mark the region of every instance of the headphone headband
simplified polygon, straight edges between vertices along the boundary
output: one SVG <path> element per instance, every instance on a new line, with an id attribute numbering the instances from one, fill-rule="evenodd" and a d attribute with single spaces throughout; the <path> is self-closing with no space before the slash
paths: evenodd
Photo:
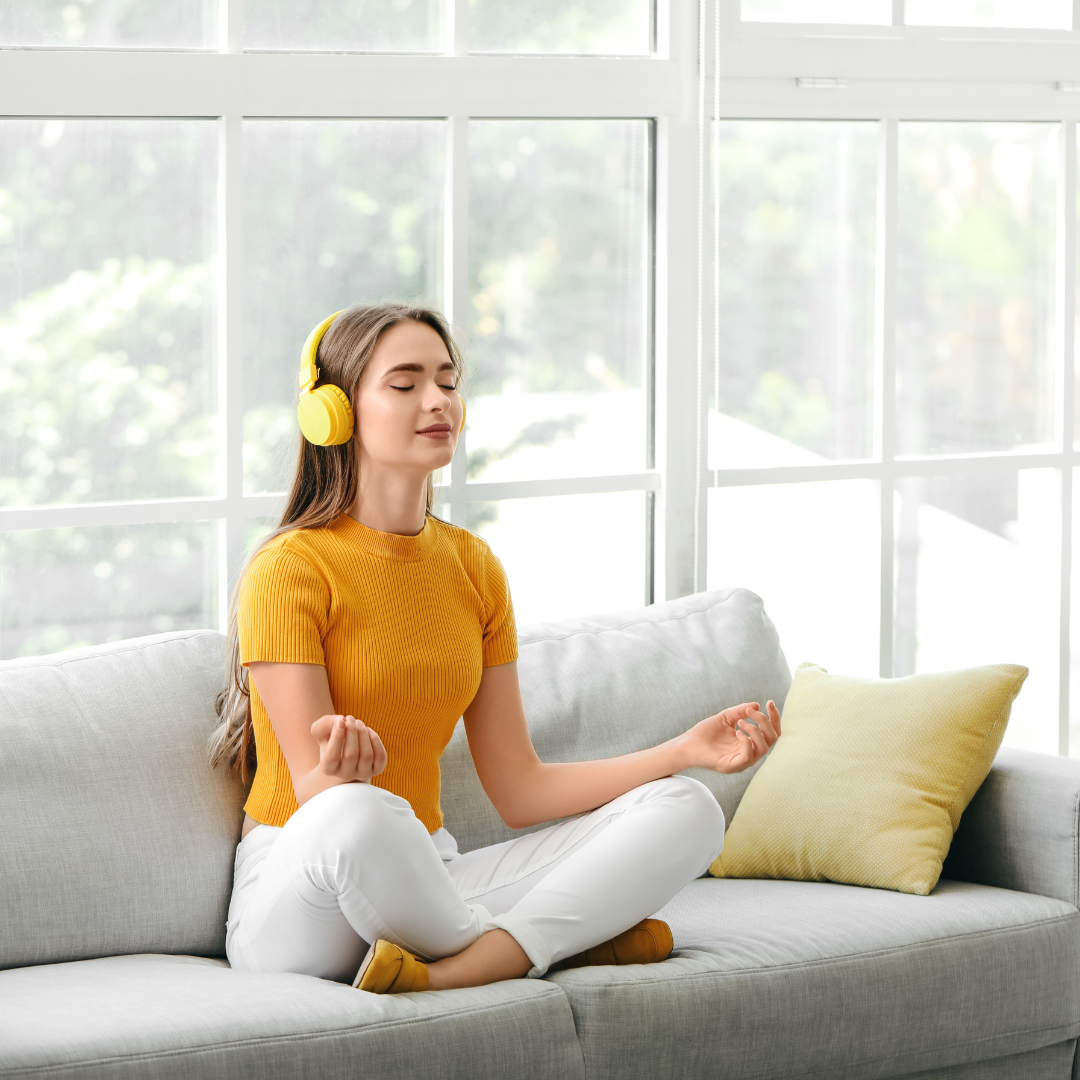
<path id="1" fill-rule="evenodd" d="M 330 325 L 341 311 L 339 310 L 326 318 L 315 327 L 308 336 L 302 349 L 299 382 L 302 390 L 311 390 L 319 376 L 319 370 L 316 364 L 317 351 L 322 339 Z"/>

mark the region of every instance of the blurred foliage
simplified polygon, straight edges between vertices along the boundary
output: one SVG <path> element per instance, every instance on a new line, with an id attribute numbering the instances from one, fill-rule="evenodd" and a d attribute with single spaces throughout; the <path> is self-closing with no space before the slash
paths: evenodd
<path id="1" fill-rule="evenodd" d="M 0 312 L 40 289 L 59 284 L 77 270 L 97 271 L 106 260 L 136 256 L 148 261 L 165 259 L 179 267 L 209 262 L 216 245 L 217 124 L 206 121 L 174 120 L 4 120 L 0 125 Z"/>
<path id="2" fill-rule="evenodd" d="M 215 291 L 213 262 L 217 132 L 214 123 L 189 121 L 4 121 L 0 126 L 0 505 L 209 495 L 216 491 Z M 0 536 L 0 656 L 25 655 L 165 630 L 217 624 L 217 522 L 20 531 Z"/>
<path id="3" fill-rule="evenodd" d="M 1051 356 L 1056 206 L 1056 127 L 1048 124 L 902 124 L 900 138 L 898 298 L 897 302 L 898 434 L 901 453 L 997 451 L 1047 441 L 1053 437 L 1053 368 Z"/>
<path id="4" fill-rule="evenodd" d="M 469 452 L 467 474 L 469 480 L 479 479 L 491 464 L 505 459 L 526 448 L 550 446 L 562 438 L 571 438 L 587 417 L 582 412 L 540 421 L 526 425 L 511 442 L 501 448 L 483 448 Z"/>
<path id="5" fill-rule="evenodd" d="M 261 0 L 244 8 L 244 46 L 251 49 L 353 51 L 443 52 L 444 47 L 444 0 L 333 0 Z"/>
<path id="6" fill-rule="evenodd" d="M 37 46 L 215 48 L 217 41 L 219 0 L 53 0 L 0 0 L 0 45 Z M 244 14 L 244 48 L 282 50 L 438 52 L 444 50 L 445 0 L 261 0 L 246 6 Z M 651 47 L 652 11 L 648 0 L 471 0 L 469 13 L 471 51 L 588 54 L 647 54 Z"/>
<path id="7" fill-rule="evenodd" d="M 108 259 L 98 272 L 77 271 L 61 284 L 35 292 L 0 317 L 0 425 L 3 453 L 0 475 L 0 505 L 22 505 L 213 494 L 215 487 L 215 415 L 205 356 L 185 343 L 202 344 L 199 329 L 208 305 L 211 279 L 205 264 L 181 269 L 164 260 L 148 263 L 134 257 L 125 263 Z"/>
<path id="8" fill-rule="evenodd" d="M 217 625 L 217 522 L 197 522 L 108 527 L 35 530 L 0 534 L 0 659 L 38 654 L 148 634 Z"/>
<path id="9" fill-rule="evenodd" d="M 300 349 L 310 329 L 329 313 L 358 302 L 391 299 L 417 300 L 440 306 L 441 296 L 445 125 L 439 121 L 251 121 L 244 125 L 245 487 L 250 493 L 282 490 L 290 479 L 296 456 L 296 378 Z"/>
<path id="10" fill-rule="evenodd" d="M 648 188 L 650 128 L 646 121 L 561 120 L 557 121 L 475 121 L 470 124 L 470 262 L 472 394 L 497 394 L 509 389 L 528 391 L 571 391 L 642 387 L 646 352 Z"/>
<path id="11" fill-rule="evenodd" d="M 872 435 L 874 259 L 877 125 L 866 123 L 799 121 L 724 121 L 714 126 L 716 169 L 714 176 L 720 213 L 720 251 L 717 287 L 717 327 L 719 346 L 718 400 L 714 407 L 802 447 L 830 457 L 860 457 L 870 453 Z"/>
<path id="12" fill-rule="evenodd" d="M 907 123 L 900 127 L 897 308 L 898 444 L 902 453 L 968 452 L 1005 449 L 1048 441 L 1053 427 L 1053 378 L 1050 354 L 1053 285 L 1056 148 L 1053 124 Z M 872 348 L 877 128 L 872 124 L 798 121 L 736 122 L 717 124 L 717 190 L 722 217 L 717 317 L 720 343 L 717 408 L 806 448 L 831 457 L 864 457 L 871 449 L 873 390 Z"/>
<path id="13" fill-rule="evenodd" d="M 215 494 L 217 490 L 215 248 L 217 133 L 214 123 L 187 121 L 6 121 L 0 128 L 0 503 L 9 505 Z M 266 122 L 245 124 L 244 304 L 245 374 L 245 473 L 248 490 L 280 490 L 289 482 L 296 446 L 294 402 L 297 353 L 310 327 L 328 312 L 360 300 L 414 298 L 438 304 L 442 265 L 445 124 L 437 121 Z M 483 329 L 472 389 L 497 393 L 509 382 L 535 389 L 608 389 L 643 383 L 648 125 L 642 121 L 529 123 L 488 124 L 475 143 L 472 251 L 483 304 L 500 319 L 500 330 Z M 111 529 L 55 529 L 8 534 L 0 561 L 0 654 L 13 655 L 216 621 L 216 526 L 195 523 Z M 580 416 L 529 425 L 505 447 L 487 450 L 490 460 L 572 435 Z M 473 526 L 495 519 L 496 506 L 471 510 Z M 521 180 L 506 166 L 508 152 L 522 160 Z"/>
<path id="14" fill-rule="evenodd" d="M 830 436 L 831 404 L 818 379 L 811 378 L 801 387 L 781 371 L 764 371 L 761 375 L 741 418 L 761 429 L 776 434 L 801 446 L 826 445 Z"/>
<path id="15" fill-rule="evenodd" d="M 29 46 L 132 47 L 215 48 L 217 36 L 219 0 L 127 0 L 0 0 L 0 44 Z"/>
<path id="16" fill-rule="evenodd" d="M 520 0 L 510 4 L 504 0 L 469 0 L 469 39 L 471 52 L 507 52 L 630 55 L 650 53 L 652 45 L 652 6 L 649 0 Z"/>

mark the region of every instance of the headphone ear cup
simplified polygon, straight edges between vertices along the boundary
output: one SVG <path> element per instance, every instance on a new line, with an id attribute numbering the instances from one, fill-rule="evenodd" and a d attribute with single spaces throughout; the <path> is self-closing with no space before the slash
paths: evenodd
<path id="1" fill-rule="evenodd" d="M 304 437 L 313 444 L 322 446 L 339 445 L 348 441 L 352 436 L 354 424 L 353 411 L 347 395 L 339 386 L 328 384 L 309 391 L 301 392 L 298 404 L 298 422 Z"/>
<path id="2" fill-rule="evenodd" d="M 462 400 L 462 416 L 461 423 L 459 429 L 459 436 L 463 432 L 465 424 L 466 412 L 466 406 L 464 400 Z"/>

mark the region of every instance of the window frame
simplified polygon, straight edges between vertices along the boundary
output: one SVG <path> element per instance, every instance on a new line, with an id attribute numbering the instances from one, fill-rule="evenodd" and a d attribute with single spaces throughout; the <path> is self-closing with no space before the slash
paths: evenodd
<path id="1" fill-rule="evenodd" d="M 4 47 L 0 76 L 0 116 L 39 119 L 194 118 L 219 124 L 217 290 L 218 491 L 217 496 L 0 508 L 0 531 L 215 520 L 219 523 L 218 624 L 225 630 L 233 587 L 244 562 L 244 521 L 279 513 L 284 496 L 243 493 L 243 216 L 242 132 L 244 119 L 352 119 L 431 118 L 446 120 L 444 308 L 454 326 L 468 326 L 468 136 L 470 119 L 545 118 L 629 118 L 650 121 L 652 182 L 650 196 L 649 310 L 641 314 L 652 332 L 659 323 L 669 328 L 665 347 L 649 347 L 646 358 L 647 468 L 627 473 L 493 483 L 466 481 L 466 433 L 439 496 L 449 503 L 451 521 L 464 526 L 468 503 L 543 496 L 639 491 L 646 493 L 644 601 L 688 592 L 679 545 L 654 544 L 654 521 L 673 511 L 662 504 L 663 475 L 683 471 L 693 446 L 680 445 L 675 456 L 653 450 L 680 421 L 655 423 L 656 360 L 682 354 L 688 329 L 695 323 L 694 290 L 677 279 L 694 275 L 694 261 L 685 257 L 694 219 L 668 220 L 666 207 L 694 205 L 694 168 L 673 173 L 657 165 L 673 156 L 696 158 L 697 146 L 676 120 L 695 83 L 694 41 L 687 0 L 660 5 L 654 30 L 657 52 L 647 57 L 516 56 L 468 53 L 468 0 L 449 0 L 445 55 L 243 51 L 243 0 L 222 0 L 218 51 Z M 674 574 L 656 575 L 654 550 L 667 550 Z M 671 396 L 670 410 L 678 414 L 686 397 L 683 388 Z M 675 277 L 674 312 L 665 287 Z"/>
<path id="2" fill-rule="evenodd" d="M 1043 31 L 904 26 L 904 0 L 894 0 L 892 27 L 741 23 L 739 0 L 717 0 L 707 81 L 712 94 L 710 117 L 722 120 L 873 120 L 879 123 L 874 335 L 875 392 L 873 453 L 869 459 L 776 468 L 707 470 L 703 488 L 854 479 L 874 479 L 880 484 L 879 677 L 892 677 L 894 644 L 895 493 L 898 481 L 908 477 L 969 475 L 979 472 L 1055 468 L 1061 481 L 1061 522 L 1057 740 L 1059 755 L 1070 754 L 1070 640 L 1073 527 L 1073 474 L 1078 458 L 1074 437 L 1076 279 L 1077 121 L 1080 117 L 1080 83 L 1071 81 L 1080 39 L 1080 0 L 1074 0 L 1072 31 Z M 1055 323 L 1052 360 L 1055 382 L 1055 428 L 1052 446 L 1040 450 L 939 455 L 899 455 L 896 445 L 896 322 L 898 137 L 901 121 L 1025 121 L 1057 124 L 1060 149 L 1056 214 Z M 699 537 L 699 558 L 704 560 L 705 541 Z M 702 262 L 702 275 L 712 274 L 712 266 Z M 708 454 L 702 438 L 697 453 Z"/>
<path id="3" fill-rule="evenodd" d="M 0 509 L 0 530 L 204 520 L 220 521 L 218 621 L 224 629 L 233 584 L 242 564 L 244 520 L 274 514 L 281 497 L 242 493 L 242 118 L 446 118 L 447 137 L 444 291 L 446 312 L 456 325 L 468 325 L 468 122 L 470 118 L 635 118 L 653 121 L 651 358 L 648 366 L 649 456 L 644 470 L 628 474 L 494 483 L 466 482 L 464 453 L 458 453 L 443 491 L 455 522 L 462 524 L 469 501 L 636 490 L 647 492 L 646 601 L 678 597 L 705 586 L 707 544 L 705 502 L 710 487 L 873 478 L 881 484 L 879 675 L 892 674 L 894 529 L 893 490 L 903 476 L 1056 467 L 1062 480 L 1058 752 L 1069 752 L 1071 575 L 1072 567 L 1075 378 L 1077 122 L 1080 117 L 1080 82 L 1071 81 L 1080 40 L 1080 0 L 1069 31 L 1002 31 L 903 26 L 903 0 L 894 0 L 892 27 L 743 24 L 736 0 L 656 0 L 655 53 L 649 57 L 468 55 L 468 0 L 449 0 L 445 55 L 243 52 L 243 0 L 223 0 L 218 52 L 4 48 L 0 75 L 0 115 L 32 118 L 197 117 L 220 123 L 218 335 L 219 493 L 215 497 Z M 713 261 L 710 144 L 712 119 L 864 119 L 880 121 L 876 309 L 875 453 L 870 460 L 769 469 L 707 469 L 707 390 L 713 362 Z M 895 366 L 897 135 L 900 120 L 1044 120 L 1061 126 L 1054 362 L 1058 391 L 1055 446 L 1042 452 L 900 458 L 895 450 Z"/>

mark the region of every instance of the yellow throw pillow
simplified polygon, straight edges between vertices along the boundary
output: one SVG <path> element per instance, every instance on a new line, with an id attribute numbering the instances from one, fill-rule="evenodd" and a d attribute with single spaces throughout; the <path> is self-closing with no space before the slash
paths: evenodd
<path id="1" fill-rule="evenodd" d="M 782 714 L 782 734 L 747 789 L 727 831 L 723 851 L 710 867 L 713 876 L 831 881 L 925 895 L 936 885 L 960 817 L 989 771 L 1004 734 L 1012 704 L 1029 671 L 1025 667 L 1005 664 L 884 680 L 830 674 L 818 665 L 806 663 L 797 668 Z"/>

